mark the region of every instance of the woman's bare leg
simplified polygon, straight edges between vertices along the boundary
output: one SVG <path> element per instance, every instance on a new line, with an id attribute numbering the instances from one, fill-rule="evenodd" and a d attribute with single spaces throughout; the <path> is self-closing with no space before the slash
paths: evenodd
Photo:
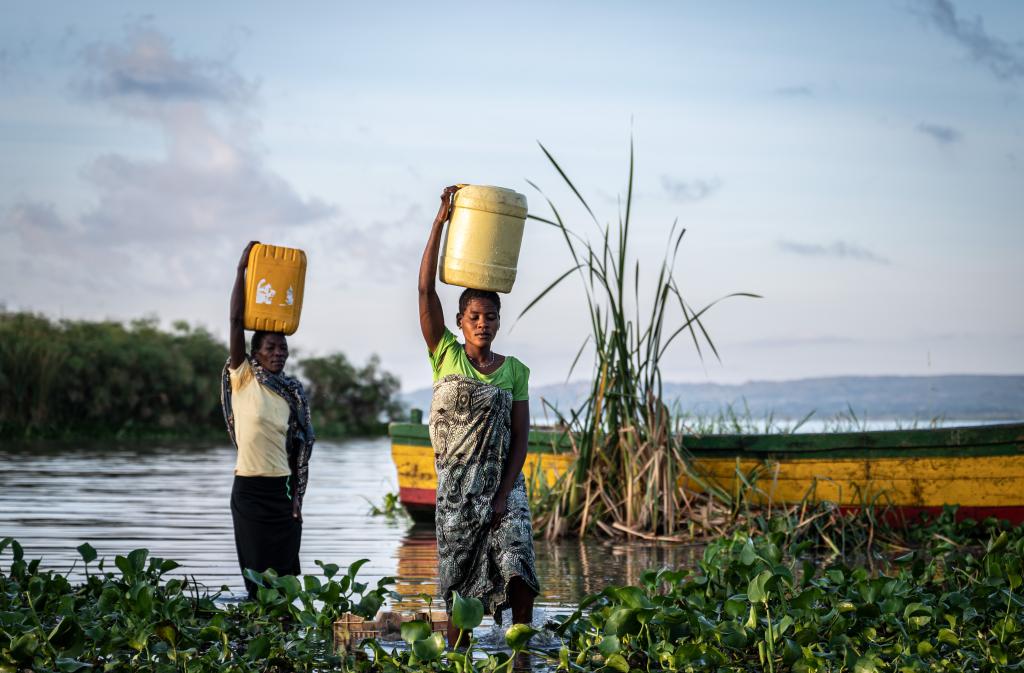
<path id="1" fill-rule="evenodd" d="M 460 629 L 451 622 L 451 616 L 449 616 L 449 622 L 447 628 L 447 640 L 449 648 L 454 649 L 460 634 Z M 471 636 L 471 633 L 463 633 L 461 642 L 459 644 L 459 648 L 462 649 L 466 647 Z"/>
<path id="2" fill-rule="evenodd" d="M 533 591 L 520 577 L 513 577 L 508 585 L 509 603 L 512 610 L 513 623 L 518 624 L 532 624 L 534 600 L 535 596 Z"/>

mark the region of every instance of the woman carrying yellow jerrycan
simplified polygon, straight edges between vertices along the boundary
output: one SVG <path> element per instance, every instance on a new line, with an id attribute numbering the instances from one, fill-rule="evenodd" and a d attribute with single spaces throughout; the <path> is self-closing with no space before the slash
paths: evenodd
<path id="1" fill-rule="evenodd" d="M 245 249 L 239 262 L 230 305 L 230 356 L 222 374 L 222 404 L 229 434 L 237 452 L 231 507 L 237 554 L 249 598 L 254 600 L 258 586 L 244 575 L 247 568 L 261 573 L 271 568 L 279 575 L 300 575 L 299 554 L 302 530 L 302 503 L 308 480 L 308 465 L 315 438 L 307 399 L 301 383 L 283 372 L 288 356 L 286 334 L 258 329 L 252 334 L 250 354 L 246 355 L 244 329 L 253 326 L 252 313 L 280 304 L 286 316 L 294 315 L 292 322 L 276 323 L 272 321 L 262 323 L 292 333 L 297 325 L 297 311 L 288 310 L 295 305 L 296 291 L 301 306 L 302 281 L 304 277 L 304 255 L 299 251 L 260 245 L 253 240 Z M 302 255 L 302 276 L 279 296 L 263 274 L 252 275 L 246 289 L 246 273 L 268 250 Z"/>
<path id="2" fill-rule="evenodd" d="M 522 468 L 526 457 L 529 426 L 528 368 L 516 358 L 495 353 L 491 348 L 500 324 L 500 298 L 493 290 L 467 289 L 461 294 L 456 318 L 464 343 L 445 327 L 442 308 L 435 286 L 442 229 L 452 209 L 457 187 L 446 187 L 422 257 L 418 281 L 420 326 L 428 348 L 434 382 L 429 425 L 430 440 L 434 449 L 437 484 L 435 520 L 439 562 L 439 586 L 450 615 L 454 592 L 482 600 L 485 611 L 501 624 L 501 610 L 511 606 L 514 623 L 529 623 L 539 586 L 536 575 L 531 520 Z M 450 623 L 448 634 L 449 645 L 454 645 L 460 631 Z"/>

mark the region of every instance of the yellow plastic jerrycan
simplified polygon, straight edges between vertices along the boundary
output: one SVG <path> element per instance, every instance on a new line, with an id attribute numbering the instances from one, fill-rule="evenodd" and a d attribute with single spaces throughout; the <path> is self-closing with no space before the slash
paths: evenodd
<path id="1" fill-rule="evenodd" d="M 439 279 L 446 284 L 507 293 L 511 290 L 516 277 L 518 260 L 527 210 L 527 197 L 512 190 L 491 186 L 465 185 L 455 193 L 452 211 L 439 262 Z"/>
<path id="2" fill-rule="evenodd" d="M 303 298 L 306 267 L 306 255 L 302 250 L 265 244 L 255 244 L 250 252 L 246 280 L 245 329 L 293 334 L 298 328 Z"/>

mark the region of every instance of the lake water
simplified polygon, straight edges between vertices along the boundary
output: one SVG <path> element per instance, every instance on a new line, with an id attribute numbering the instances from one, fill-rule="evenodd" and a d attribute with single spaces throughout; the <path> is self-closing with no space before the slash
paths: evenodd
<path id="1" fill-rule="evenodd" d="M 89 541 L 111 565 L 114 556 L 144 546 L 153 555 L 178 560 L 183 567 L 171 574 L 191 574 L 214 590 L 226 584 L 235 595 L 242 592 L 229 508 L 235 450 L 224 444 L 152 444 L 37 445 L 0 447 L 0 537 L 12 536 L 21 542 L 29 558 L 42 557 L 45 567 L 66 570 L 79 558 L 75 547 Z M 385 493 L 398 491 L 388 438 L 316 443 L 304 509 L 302 568 L 307 573 L 318 572 L 314 559 L 346 566 L 359 558 L 370 559 L 359 573 L 364 582 L 391 575 L 397 577 L 396 592 L 411 596 L 424 592 L 437 595 L 437 552 L 432 527 L 414 527 L 408 519 L 371 516 L 368 501 L 380 504 Z M 536 620 L 612 583 L 636 582 L 641 571 L 650 567 L 692 565 L 700 550 L 689 546 L 568 540 L 556 542 L 536 541 L 537 568 L 542 588 Z M 10 561 L 9 550 L 0 561 L 5 567 Z"/>

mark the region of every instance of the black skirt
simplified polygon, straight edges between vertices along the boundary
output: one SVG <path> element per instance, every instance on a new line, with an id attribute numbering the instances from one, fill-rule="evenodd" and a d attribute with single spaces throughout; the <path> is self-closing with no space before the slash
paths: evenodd
<path id="1" fill-rule="evenodd" d="M 302 528 L 301 522 L 292 515 L 292 502 L 289 491 L 289 477 L 251 477 L 235 476 L 231 498 L 231 508 L 238 559 L 249 598 L 255 599 L 258 586 L 243 576 L 246 568 L 262 572 L 272 568 L 279 576 L 300 574 L 299 557 Z"/>

